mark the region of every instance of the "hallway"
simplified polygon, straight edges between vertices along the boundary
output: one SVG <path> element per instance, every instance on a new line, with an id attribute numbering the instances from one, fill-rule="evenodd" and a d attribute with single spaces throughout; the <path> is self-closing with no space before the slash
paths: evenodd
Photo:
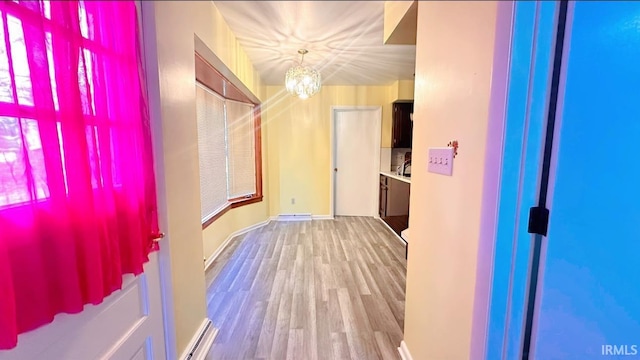
<path id="1" fill-rule="evenodd" d="M 334 220 L 295 222 L 272 222 L 232 241 L 206 273 L 208 314 L 219 332 L 208 358 L 217 359 L 399 359 L 397 349 L 403 337 L 406 269 L 405 248 L 378 219 L 360 217 L 339 217 Z"/>

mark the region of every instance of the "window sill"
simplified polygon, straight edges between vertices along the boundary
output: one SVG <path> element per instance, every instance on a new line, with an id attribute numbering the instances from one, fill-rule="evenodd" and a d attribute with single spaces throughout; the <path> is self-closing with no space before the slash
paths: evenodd
<path id="1" fill-rule="evenodd" d="M 226 206 L 204 222 L 203 221 L 202 228 L 203 230 L 212 224 L 219 218 L 231 209 L 238 208 L 243 206 L 252 204 L 260 202 L 264 199 L 262 195 L 256 195 L 248 198 L 242 198 L 230 199 Z"/>

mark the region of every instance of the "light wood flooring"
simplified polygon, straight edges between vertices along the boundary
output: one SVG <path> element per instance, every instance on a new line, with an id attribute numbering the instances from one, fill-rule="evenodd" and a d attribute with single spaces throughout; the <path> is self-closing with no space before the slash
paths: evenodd
<path id="1" fill-rule="evenodd" d="M 291 359 L 298 360 L 351 359 L 356 360 L 399 359 L 397 348 L 403 338 L 406 266 L 404 245 L 377 219 L 363 217 L 338 217 L 334 220 L 291 222 L 273 222 L 233 240 L 206 273 L 208 314 L 219 332 L 207 359 Z"/>

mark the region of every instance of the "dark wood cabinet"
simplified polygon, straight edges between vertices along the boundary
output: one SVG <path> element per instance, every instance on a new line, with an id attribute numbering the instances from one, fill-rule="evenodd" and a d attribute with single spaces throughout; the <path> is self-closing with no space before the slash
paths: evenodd
<path id="1" fill-rule="evenodd" d="M 413 124 L 411 120 L 411 115 L 413 112 L 413 100 L 399 100 L 393 103 L 392 124 L 392 148 L 412 148 L 412 130 Z"/>
<path id="2" fill-rule="evenodd" d="M 410 184 L 381 174 L 380 179 L 380 216 L 399 236 L 403 230 L 408 228 L 409 209 L 410 189 Z"/>
<path id="3" fill-rule="evenodd" d="M 379 216 L 382 218 L 386 217 L 387 200 L 388 184 L 388 177 L 383 175 L 380 175 L 380 181 L 379 204 Z"/>

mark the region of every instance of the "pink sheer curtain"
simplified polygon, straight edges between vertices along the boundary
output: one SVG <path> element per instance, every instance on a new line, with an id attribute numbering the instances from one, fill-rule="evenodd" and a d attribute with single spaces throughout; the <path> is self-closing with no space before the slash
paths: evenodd
<path id="1" fill-rule="evenodd" d="M 0 6 L 0 350 L 15 347 L 18 334 L 51 322 L 56 314 L 81 312 L 85 304 L 97 304 L 122 285 L 123 273 L 140 274 L 153 246 L 153 234 L 157 233 L 157 210 L 148 112 L 143 87 L 136 9 L 133 1 L 1 1 Z"/>

